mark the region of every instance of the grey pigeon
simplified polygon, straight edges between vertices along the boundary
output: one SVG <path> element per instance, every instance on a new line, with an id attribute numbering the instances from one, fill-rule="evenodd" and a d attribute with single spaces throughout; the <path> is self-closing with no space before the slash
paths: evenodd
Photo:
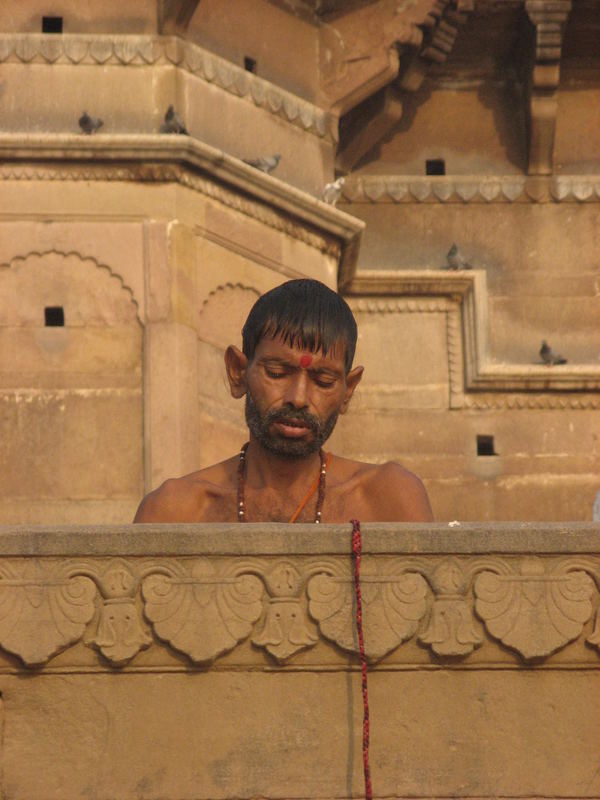
<path id="1" fill-rule="evenodd" d="M 277 167 L 281 157 L 279 154 L 274 154 L 276 155 L 260 157 L 256 159 L 243 159 L 243 162 L 267 174 L 273 172 Z"/>
<path id="2" fill-rule="evenodd" d="M 547 342 L 543 339 L 539 353 L 543 363 L 549 366 L 563 364 L 567 364 L 567 359 L 560 355 L 555 353 Z"/>
<path id="3" fill-rule="evenodd" d="M 340 177 L 333 182 L 326 184 L 322 192 L 322 199 L 324 202 L 335 206 L 341 195 L 345 181 L 345 177 Z"/>
<path id="4" fill-rule="evenodd" d="M 88 115 L 87 111 L 84 111 L 82 115 L 78 120 L 81 131 L 86 135 L 90 135 L 98 131 L 98 130 L 103 124 L 103 120 L 99 118 L 95 118 Z"/>
<path id="5" fill-rule="evenodd" d="M 160 133 L 173 134 L 179 134 L 188 135 L 188 132 L 183 121 L 172 105 L 169 105 L 164 117 L 164 121 L 159 128 Z"/>
<path id="6" fill-rule="evenodd" d="M 447 268 L 451 270 L 465 270 L 472 269 L 471 265 L 464 257 L 455 243 L 453 243 L 446 256 L 447 262 Z"/>

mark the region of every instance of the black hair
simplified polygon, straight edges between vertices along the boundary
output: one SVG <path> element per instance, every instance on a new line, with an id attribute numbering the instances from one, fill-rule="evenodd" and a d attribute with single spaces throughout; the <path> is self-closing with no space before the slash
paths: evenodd
<path id="1" fill-rule="evenodd" d="M 357 325 L 351 310 L 343 298 L 320 281 L 309 279 L 299 279 L 286 282 L 262 295 L 253 306 L 242 330 L 243 351 L 250 362 L 261 338 L 279 336 L 291 346 L 299 345 L 314 352 L 321 350 L 325 354 L 339 343 L 344 345 L 346 374 L 350 370 L 354 356 L 357 336 Z"/>

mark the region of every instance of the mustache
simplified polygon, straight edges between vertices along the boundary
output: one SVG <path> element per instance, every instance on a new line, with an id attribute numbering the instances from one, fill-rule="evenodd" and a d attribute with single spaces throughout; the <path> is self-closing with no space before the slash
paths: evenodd
<path id="1" fill-rule="evenodd" d="M 268 425 L 273 422 L 282 422 L 293 421 L 300 422 L 307 427 L 311 429 L 314 434 L 319 434 L 322 427 L 321 421 L 315 416 L 304 409 L 297 409 L 292 406 L 285 406 L 280 409 L 276 409 L 266 413 L 263 421 Z"/>

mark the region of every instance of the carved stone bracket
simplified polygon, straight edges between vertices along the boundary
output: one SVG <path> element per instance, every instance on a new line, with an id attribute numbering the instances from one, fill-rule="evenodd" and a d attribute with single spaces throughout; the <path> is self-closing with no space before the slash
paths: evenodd
<path id="1" fill-rule="evenodd" d="M 76 560 L 9 559 L 0 561 L 0 646 L 30 666 L 41 666 L 62 650 L 79 641 L 98 650 L 112 667 L 123 667 L 142 650 L 161 640 L 196 664 L 208 664 L 249 638 L 255 648 L 263 648 L 278 662 L 285 662 L 303 649 L 314 647 L 322 638 L 349 652 L 358 652 L 350 555 L 331 557 L 225 557 L 165 558 L 156 560 L 124 558 Z M 600 562 L 597 557 L 542 557 L 533 554 L 521 556 L 393 555 L 364 557 L 361 573 L 366 653 L 373 663 L 384 658 L 413 638 L 439 658 L 464 658 L 493 638 L 528 661 L 544 659 L 580 637 L 600 594 Z M 586 643 L 600 651 L 600 620 L 598 616 Z"/>
<path id="2" fill-rule="evenodd" d="M 423 42 L 422 27 L 432 19 L 440 2 L 446 3 L 450 0 L 418 0 L 401 6 L 389 0 L 377 0 L 363 8 L 354 8 L 336 17 L 334 21 L 322 26 L 321 35 L 321 61 L 322 87 L 325 105 L 341 116 L 387 85 L 398 75 L 399 63 L 398 49 L 406 46 L 415 49 Z"/>
<path id="3" fill-rule="evenodd" d="M 463 0 L 421 0 L 401 6 L 381 0 L 378 4 L 349 14 L 336 24 L 336 36 L 331 41 L 343 43 L 330 49 L 330 53 L 340 51 L 336 68 L 326 64 L 325 75 L 332 73 L 325 83 L 326 97 L 335 98 L 334 108 L 344 116 L 340 123 L 340 140 L 336 161 L 336 170 L 349 173 L 363 156 L 392 131 L 403 115 L 402 91 L 414 91 L 420 87 L 431 64 L 443 63 L 452 51 L 459 27 L 466 19 L 466 13 L 472 6 Z"/>
<path id="4" fill-rule="evenodd" d="M 186 29 L 198 5 L 199 0 L 159 0 L 158 5 L 159 31 L 164 34 L 175 33 L 183 33 Z"/>
<path id="5" fill-rule="evenodd" d="M 412 58 L 405 60 L 404 68 L 398 78 L 398 85 L 404 90 L 415 92 L 420 88 L 427 74 L 430 65 L 444 63 L 452 52 L 459 29 L 466 21 L 469 13 L 473 10 L 474 0 L 436 0 L 429 14 L 422 25 L 423 37 L 419 50 L 413 54 Z"/>
<path id="6" fill-rule="evenodd" d="M 547 175 L 553 172 L 553 155 L 557 110 L 557 93 L 560 77 L 560 61 L 565 25 L 572 6 L 571 0 L 526 0 L 525 9 L 535 28 L 535 53 L 531 78 L 529 110 L 529 174 Z"/>

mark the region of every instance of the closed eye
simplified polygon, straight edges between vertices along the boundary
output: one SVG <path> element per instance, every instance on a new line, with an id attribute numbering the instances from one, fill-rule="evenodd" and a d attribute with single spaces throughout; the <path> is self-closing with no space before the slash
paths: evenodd
<path id="1" fill-rule="evenodd" d="M 284 370 L 275 370 L 265 367 L 265 372 L 268 377 L 273 379 L 277 379 L 284 378 L 288 373 Z"/>
<path id="2" fill-rule="evenodd" d="M 331 388 L 335 383 L 337 381 L 333 378 L 322 376 L 316 375 L 313 379 L 317 386 L 324 388 Z"/>

